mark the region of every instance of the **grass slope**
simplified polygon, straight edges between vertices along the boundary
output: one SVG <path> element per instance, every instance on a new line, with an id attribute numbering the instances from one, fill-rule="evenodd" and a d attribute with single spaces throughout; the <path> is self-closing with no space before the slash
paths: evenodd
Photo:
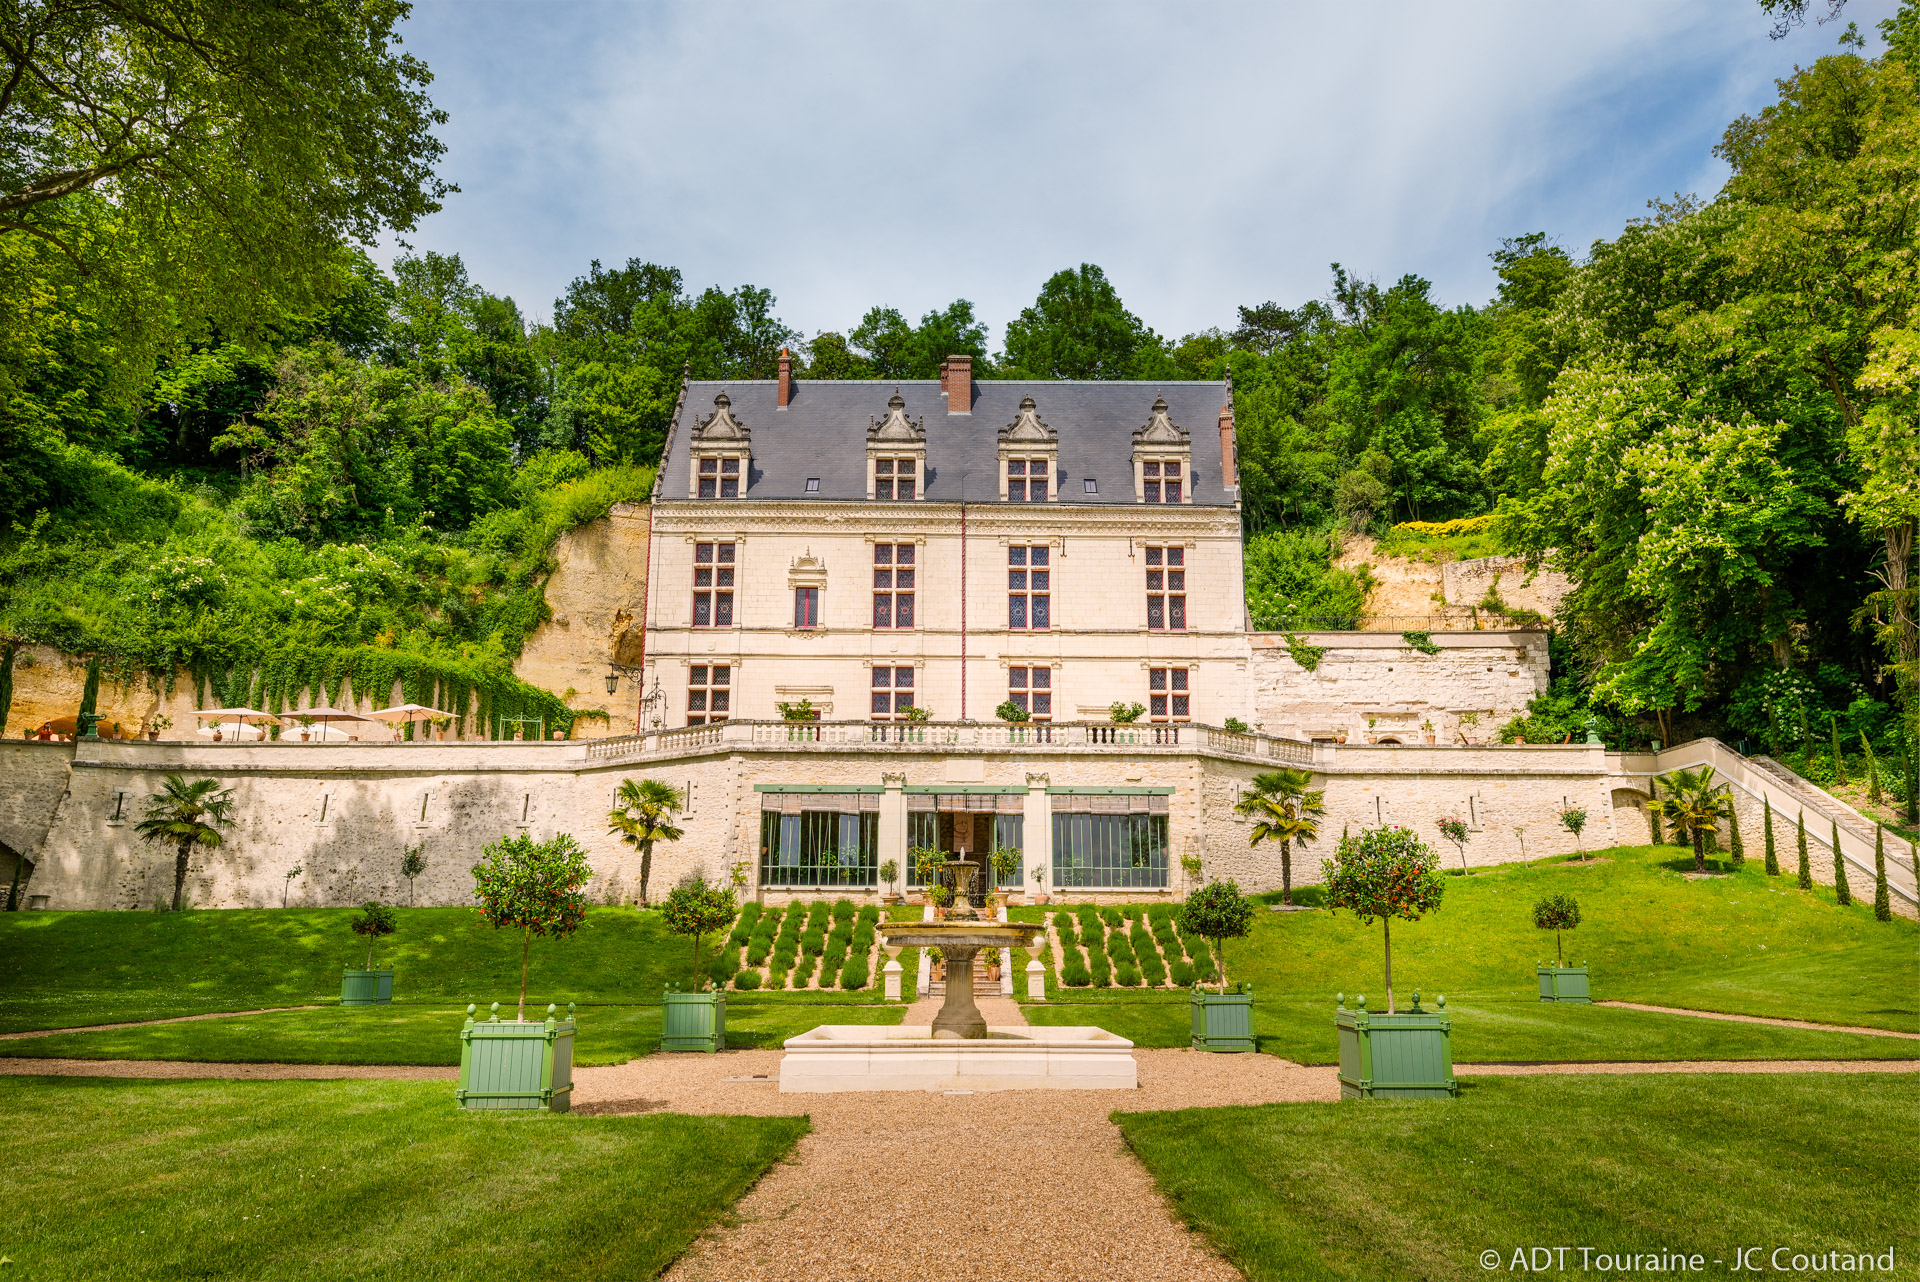
<path id="1" fill-rule="evenodd" d="M 207 1062 L 457 1065 L 466 1007 L 441 1005 L 288 1011 L 188 1023 L 178 1023 L 0 1041 L 0 1058 L 150 1059 Z M 776 1048 L 785 1040 L 823 1023 L 898 1024 L 905 1005 L 864 1005 L 729 995 L 726 1039 L 730 1049 Z M 662 1026 L 662 1006 L 588 1006 L 579 1008 L 574 1063 L 584 1066 L 623 1063 L 658 1049 Z M 529 1016 L 544 1016 L 545 1007 L 529 1005 Z M 502 1018 L 513 1017 L 511 1005 L 502 1003 Z"/>
<path id="2" fill-rule="evenodd" d="M 1729 1075 L 1492 1079 L 1470 1082 L 1457 1101 L 1407 1101 L 1358 1105 L 1294 1104 L 1115 1115 L 1126 1138 L 1181 1214 L 1251 1279 L 1464 1279 L 1509 1273 L 1515 1248 L 1583 1245 L 1607 1253 L 1675 1251 L 1703 1254 L 1706 1274 L 1724 1274 L 1738 1245 L 1787 1246 L 1798 1252 L 1894 1253 L 1899 1277 L 1912 1278 L 1920 1183 L 1913 1160 L 1913 1137 L 1920 1113 L 1911 1076 L 1807 1074 L 1756 1079 Z M 1573 1250 L 1544 1270 L 1552 1276 L 1599 1276 Z"/>
<path id="3" fill-rule="evenodd" d="M 1920 1045 L 1910 1039 L 1786 1028 L 1600 1007 L 1517 1001 L 1451 1002 L 1447 1006 L 1455 1018 L 1451 1041 L 1456 1062 L 1522 1062 L 1791 1059 L 1913 1059 L 1920 1056 Z M 1038 1025 L 1097 1025 L 1148 1048 L 1188 1047 L 1192 1026 L 1185 998 L 1151 1000 L 1086 1002 L 1024 1007 L 1029 1022 Z M 1335 1063 L 1337 1058 L 1333 1003 L 1261 998 L 1255 990 L 1254 1027 L 1260 1050 L 1303 1063 Z"/>
<path id="4" fill-rule="evenodd" d="M 0 1130 L 0 1165 L 9 1172 L 11 1206 L 6 1253 L 19 1276 L 54 1279 L 234 1278 L 280 1279 L 652 1278 L 738 1199 L 808 1129 L 804 1118 L 663 1116 L 597 1117 L 457 1112 L 444 1083 L 136 1081 L 2 1078 L 0 1115 L 59 1119 L 59 1124 Z"/>
<path id="5" fill-rule="evenodd" d="M 62 1027 L 210 1012 L 338 1002 L 341 969 L 365 965 L 366 947 L 348 928 L 354 909 L 198 911 L 178 915 L 143 912 L 73 912 L 0 915 L 0 1031 Z M 576 935 L 564 940 L 534 940 L 531 956 L 529 1002 L 656 1002 L 667 981 L 687 982 L 692 975 L 691 945 L 665 931 L 658 913 L 622 908 L 594 908 Z M 518 993 L 521 940 L 511 931 L 492 929 L 466 908 L 397 909 L 398 930 L 376 948 L 376 964 L 394 966 L 396 1001 L 439 1005 L 512 1001 Z"/>
<path id="6" fill-rule="evenodd" d="M 1608 862 L 1517 865 L 1448 880 L 1441 909 L 1420 922 L 1393 923 L 1395 987 L 1402 1000 L 1415 988 L 1456 1001 L 1537 998 L 1535 961 L 1553 958 L 1553 936 L 1532 927 L 1531 906 L 1541 895 L 1565 891 L 1581 903 L 1582 925 L 1565 936 L 1568 959 L 1591 963 L 1598 998 L 1920 1032 L 1920 932 L 1911 920 L 1873 921 L 1870 887 L 1856 887 L 1856 904 L 1839 908 L 1831 887 L 1801 892 L 1791 875 L 1769 879 L 1756 858 L 1729 876 L 1687 880 L 1692 858 L 1672 846 L 1607 849 Z M 1331 1000 L 1339 992 L 1385 998 L 1380 923 L 1364 928 L 1351 913 L 1258 913 L 1253 936 L 1227 945 L 1228 977 L 1254 982 L 1256 994 Z"/>

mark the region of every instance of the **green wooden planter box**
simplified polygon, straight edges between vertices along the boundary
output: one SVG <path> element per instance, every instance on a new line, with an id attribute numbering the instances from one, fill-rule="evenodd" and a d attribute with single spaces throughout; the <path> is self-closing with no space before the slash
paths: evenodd
<path id="1" fill-rule="evenodd" d="M 726 1048 L 726 1003 L 724 990 L 717 989 L 699 992 L 682 992 L 669 985 L 664 995 L 662 1050 L 712 1053 Z"/>
<path id="2" fill-rule="evenodd" d="M 1223 1052 L 1250 1052 L 1256 1049 L 1251 1023 L 1251 985 L 1242 983 L 1225 993 L 1205 991 L 1196 986 L 1190 994 L 1191 1048 Z"/>
<path id="3" fill-rule="evenodd" d="M 1339 1075 L 1342 1099 L 1451 1097 L 1458 1093 L 1450 1046 L 1451 1019 L 1443 996 L 1437 999 L 1436 1010 L 1422 1010 L 1418 992 L 1413 994 L 1413 1010 L 1391 1014 L 1366 1010 L 1366 997 L 1359 997 L 1355 1008 L 1349 1009 L 1342 994 L 1336 1013 L 1339 1053 Z"/>
<path id="4" fill-rule="evenodd" d="M 391 1003 L 394 971 L 390 968 L 385 970 L 343 970 L 341 1006 L 359 1006 Z"/>
<path id="5" fill-rule="evenodd" d="M 1540 1001 L 1591 1004 L 1588 966 L 1571 967 L 1540 964 L 1537 968 Z"/>
<path id="6" fill-rule="evenodd" d="M 475 1007 L 470 1004 L 461 1034 L 462 1048 L 456 1099 L 461 1107 L 472 1109 L 545 1109 L 554 1112 L 570 1112 L 571 1074 L 576 1025 L 571 1002 L 564 1023 L 557 1018 L 556 1006 L 549 1004 L 545 1021 L 501 1021 L 496 1001 L 489 1021 L 475 1022 Z"/>

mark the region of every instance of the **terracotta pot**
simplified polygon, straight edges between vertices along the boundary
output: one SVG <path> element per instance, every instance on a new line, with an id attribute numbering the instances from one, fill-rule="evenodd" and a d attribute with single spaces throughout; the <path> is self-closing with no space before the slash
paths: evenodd
<path id="1" fill-rule="evenodd" d="M 1524 745 L 1526 741 L 1523 736 L 1515 736 L 1510 741 L 1511 744 L 1516 745 Z"/>
<path id="2" fill-rule="evenodd" d="M 150 741 L 157 741 L 159 736 L 158 731 L 147 731 L 145 737 Z"/>
<path id="3" fill-rule="evenodd" d="M 303 729 L 300 734 L 300 739 L 302 742 L 306 742 L 310 741 L 310 732 Z"/>
<path id="4" fill-rule="evenodd" d="M 1433 745 L 1436 741 L 1436 736 L 1430 733 L 1425 735 L 1425 743 L 1428 745 Z"/>

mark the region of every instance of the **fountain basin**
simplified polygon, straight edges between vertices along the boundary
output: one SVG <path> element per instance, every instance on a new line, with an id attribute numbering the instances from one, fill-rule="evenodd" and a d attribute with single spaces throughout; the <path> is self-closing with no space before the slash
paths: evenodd
<path id="1" fill-rule="evenodd" d="M 1138 1084 L 1132 1042 L 1095 1026 L 990 1026 L 984 1037 L 964 1039 L 936 1036 L 933 1026 L 822 1025 L 786 1041 L 778 1082 L 781 1093 L 825 1093 L 859 1091 L 989 1091 L 1039 1089 L 1136 1089 Z"/>
<path id="2" fill-rule="evenodd" d="M 977 920 L 952 919 L 930 923 L 884 923 L 880 932 L 890 946 L 939 947 L 947 961 L 946 997 L 930 1028 L 935 1037 L 972 1040 L 988 1038 L 990 1031 L 973 1000 L 971 964 L 976 953 L 985 948 L 1040 947 L 1045 939 L 1045 926 Z"/>

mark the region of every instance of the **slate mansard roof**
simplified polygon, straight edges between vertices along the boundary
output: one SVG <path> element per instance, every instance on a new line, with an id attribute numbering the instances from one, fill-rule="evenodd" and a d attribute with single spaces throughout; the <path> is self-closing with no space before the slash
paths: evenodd
<path id="1" fill-rule="evenodd" d="M 868 425 L 887 420 L 889 399 L 898 391 L 910 419 L 924 421 L 926 448 L 925 502 L 958 502 L 970 502 L 998 502 L 999 430 L 1017 420 L 1023 397 L 1033 397 L 1039 418 L 1058 435 L 1058 469 L 1055 476 L 1059 505 L 1134 505 L 1133 433 L 1148 424 L 1156 398 L 1165 399 L 1169 420 L 1187 433 L 1191 451 L 1190 484 L 1193 506 L 1231 506 L 1239 492 L 1223 485 L 1219 418 L 1231 395 L 1227 382 L 981 380 L 973 384 L 972 414 L 949 414 L 947 394 L 938 381 L 793 381 L 789 406 L 778 409 L 776 380 L 690 381 L 668 438 L 656 495 L 666 501 L 685 500 L 689 471 L 689 447 L 695 423 L 714 415 L 716 394 L 728 395 L 731 416 L 747 429 L 751 445 L 751 468 L 744 500 L 866 501 Z M 819 478 L 818 492 L 806 492 L 808 478 Z M 1085 493 L 1085 479 L 1096 481 L 1097 494 Z"/>

